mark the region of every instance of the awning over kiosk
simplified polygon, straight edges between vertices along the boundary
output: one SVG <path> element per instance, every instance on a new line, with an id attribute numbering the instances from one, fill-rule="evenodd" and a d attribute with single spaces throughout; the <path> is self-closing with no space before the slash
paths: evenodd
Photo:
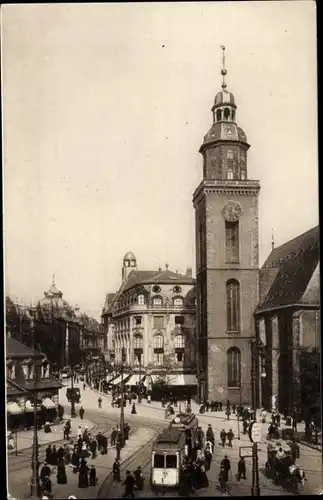
<path id="1" fill-rule="evenodd" d="M 21 408 L 19 406 L 16 402 L 11 402 L 7 404 L 7 412 L 10 414 L 14 415 L 21 414 L 22 412 Z"/>
<path id="2" fill-rule="evenodd" d="M 185 386 L 189 385 L 192 386 L 197 385 L 197 379 L 195 375 L 191 374 L 181 374 L 177 375 L 171 375 L 167 376 L 167 385 L 176 386 Z"/>
<path id="3" fill-rule="evenodd" d="M 125 384 L 125 385 L 130 386 L 135 386 L 141 382 L 142 382 L 145 377 L 145 375 L 138 376 L 140 375 L 138 374 L 132 374 L 130 378 Z"/>
<path id="4" fill-rule="evenodd" d="M 121 383 L 121 375 L 119 375 L 116 379 L 111 382 L 112 385 L 119 385 L 117 384 Z M 131 375 L 129 374 L 125 374 L 124 372 L 123 377 L 123 381 L 125 384 L 127 380 Z"/>
<path id="5" fill-rule="evenodd" d="M 47 409 L 51 409 L 55 408 L 55 403 L 49 398 L 45 398 L 42 402 L 42 406 Z"/>

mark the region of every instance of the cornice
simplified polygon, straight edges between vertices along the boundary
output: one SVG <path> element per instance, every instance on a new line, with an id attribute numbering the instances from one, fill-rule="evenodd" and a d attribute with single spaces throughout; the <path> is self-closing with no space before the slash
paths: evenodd
<path id="1" fill-rule="evenodd" d="M 226 195 L 235 196 L 245 196 L 258 197 L 260 189 L 260 185 L 259 181 L 255 180 L 202 180 L 202 181 L 193 194 L 193 201 L 194 209 L 199 204 L 204 197 L 208 195 L 215 195 L 222 196 Z"/>

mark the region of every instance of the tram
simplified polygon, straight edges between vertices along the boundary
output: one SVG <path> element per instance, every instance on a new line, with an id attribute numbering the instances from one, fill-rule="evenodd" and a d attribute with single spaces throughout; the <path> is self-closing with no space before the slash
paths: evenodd
<path id="1" fill-rule="evenodd" d="M 170 423 L 168 428 L 163 430 L 154 443 L 152 451 L 152 461 L 150 482 L 152 490 L 168 490 L 177 489 L 180 487 L 182 476 L 183 463 L 185 456 L 195 460 L 196 456 L 196 444 L 197 440 L 196 436 L 198 424 L 198 418 L 193 414 L 178 414 Z"/>

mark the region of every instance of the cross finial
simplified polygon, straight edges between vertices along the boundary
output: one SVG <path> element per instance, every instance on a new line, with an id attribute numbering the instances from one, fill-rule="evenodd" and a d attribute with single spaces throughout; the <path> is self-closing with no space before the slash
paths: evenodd
<path id="1" fill-rule="evenodd" d="M 221 48 L 223 52 L 222 61 L 222 67 L 221 74 L 223 78 L 222 84 L 221 86 L 224 91 L 227 86 L 225 79 L 225 77 L 227 73 L 227 71 L 225 67 L 225 46 L 223 45 L 221 45 Z"/>
<path id="2" fill-rule="evenodd" d="M 165 266 L 165 268 L 168 269 L 169 267 L 169 265 L 166 261 Z"/>
<path id="3" fill-rule="evenodd" d="M 275 247 L 274 234 L 274 229 L 272 229 L 272 238 L 271 245 L 273 251 Z"/>
<path id="4" fill-rule="evenodd" d="M 55 273 L 53 273 L 52 278 L 52 285 L 55 285 Z"/>

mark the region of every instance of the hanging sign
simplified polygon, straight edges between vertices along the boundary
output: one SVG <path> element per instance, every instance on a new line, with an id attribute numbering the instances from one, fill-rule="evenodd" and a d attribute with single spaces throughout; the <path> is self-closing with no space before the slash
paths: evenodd
<path id="1" fill-rule="evenodd" d="M 260 442 L 261 440 L 261 427 L 259 423 L 254 422 L 250 425 L 249 432 L 249 438 L 251 442 L 256 443 Z"/>

